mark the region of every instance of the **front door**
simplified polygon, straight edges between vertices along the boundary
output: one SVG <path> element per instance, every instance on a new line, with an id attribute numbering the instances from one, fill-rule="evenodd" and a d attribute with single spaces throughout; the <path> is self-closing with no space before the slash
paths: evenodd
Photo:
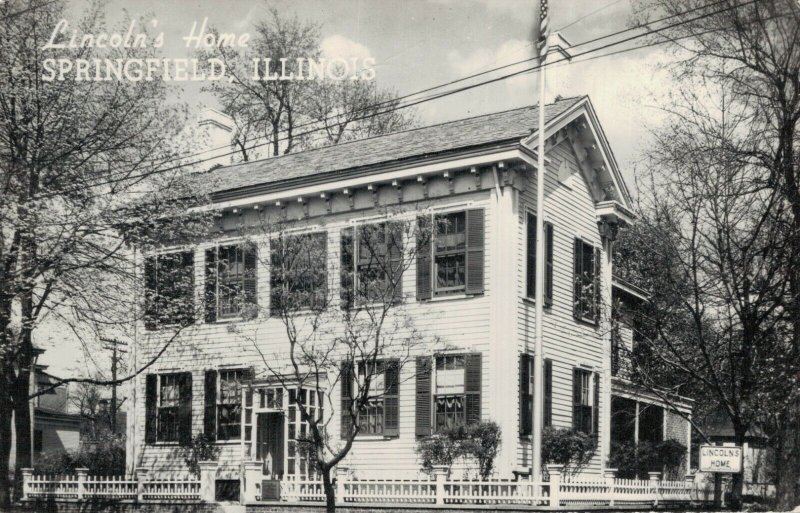
<path id="1" fill-rule="evenodd" d="M 276 478 L 281 478 L 284 472 L 284 418 L 283 413 L 279 412 L 268 412 L 257 414 L 257 434 L 256 438 L 257 450 L 256 454 L 257 460 L 263 462 L 264 474 Z"/>

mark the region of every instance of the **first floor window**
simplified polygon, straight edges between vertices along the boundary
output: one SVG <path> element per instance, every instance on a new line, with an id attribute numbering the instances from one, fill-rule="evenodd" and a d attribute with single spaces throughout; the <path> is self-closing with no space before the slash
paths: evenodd
<path id="1" fill-rule="evenodd" d="M 589 434 L 597 434 L 598 428 L 599 375 L 588 370 L 579 368 L 573 369 L 573 430 Z"/>
<path id="2" fill-rule="evenodd" d="M 435 409 L 435 430 L 439 431 L 466 424 L 465 364 L 465 355 L 437 356 L 436 363 Z"/>
<path id="3" fill-rule="evenodd" d="M 154 375 L 148 375 L 146 379 L 146 418 L 145 435 L 147 443 L 160 442 L 188 442 L 191 437 L 191 372 Z"/>
<path id="4" fill-rule="evenodd" d="M 144 315 L 146 327 L 150 329 L 156 329 L 160 325 L 178 324 L 182 325 L 191 324 L 194 320 L 194 264 L 193 251 L 157 255 L 145 258 L 144 266 L 145 284 L 145 310 Z"/>
<path id="5" fill-rule="evenodd" d="M 532 434 L 533 413 L 535 390 L 535 359 L 534 355 L 526 354 L 520 355 L 520 403 L 519 407 L 520 415 L 520 435 L 524 436 Z M 546 428 L 552 425 L 552 360 L 548 359 L 544 359 L 543 364 L 544 368 L 543 395 L 543 424 Z"/>
<path id="6" fill-rule="evenodd" d="M 241 435 L 241 420 L 242 404 L 241 383 L 244 376 L 244 370 L 224 370 L 219 372 L 219 398 L 217 408 L 217 432 L 219 440 L 239 439 Z"/>

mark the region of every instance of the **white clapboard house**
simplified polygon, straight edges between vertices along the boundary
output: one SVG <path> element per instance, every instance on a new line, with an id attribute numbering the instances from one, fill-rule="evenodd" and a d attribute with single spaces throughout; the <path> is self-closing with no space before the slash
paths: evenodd
<path id="1" fill-rule="evenodd" d="M 195 183 L 211 184 L 212 207 L 219 213 L 218 230 L 205 240 L 138 256 L 147 287 L 167 297 L 187 293 L 192 300 L 211 302 L 213 315 L 197 315 L 192 324 L 136 382 L 129 425 L 129 467 L 148 467 L 155 475 L 187 472 L 180 444 L 205 431 L 220 448 L 218 480 L 238 480 L 242 462 L 269 458 L 270 473 L 294 477 L 307 470 L 292 442 L 304 430 L 291 393 L 270 380 L 261 357 L 287 350 L 285 327 L 265 307 L 255 319 L 243 318 L 231 295 L 242 294 L 262 307 L 270 305 L 270 260 L 252 251 L 269 251 L 269 236 L 256 250 L 237 241 L 237 227 L 264 209 L 282 209 L 282 215 L 315 234 L 329 255 L 325 264 L 329 287 L 339 288 L 340 265 L 356 265 L 339 256 L 352 240 L 342 235 L 356 223 L 380 223 L 385 207 L 400 206 L 419 215 L 448 219 L 454 245 L 429 244 L 406 271 L 402 280 L 403 303 L 419 331 L 441 340 L 447 349 L 425 348 L 397 375 L 384 377 L 397 383 L 393 395 L 366 415 L 378 415 L 358 437 L 344 463 L 361 478 L 411 478 L 421 474 L 416 442 L 446 424 L 492 420 L 501 426 L 503 439 L 494 477 L 507 478 L 531 468 L 531 410 L 534 333 L 534 275 L 537 114 L 535 105 L 241 164 L 216 166 Z M 613 294 L 644 301 L 640 290 L 615 282 L 610 254 L 617 230 L 632 222 L 631 198 L 588 96 L 560 99 L 546 106 L 545 260 L 546 292 L 543 333 L 544 425 L 587 431 L 598 438 L 599 451 L 585 472 L 597 474 L 607 465 L 612 435 L 612 396 L 641 404 L 659 404 L 655 397 L 637 393 L 616 370 L 614 347 L 630 343 L 630 332 L 614 339 L 603 309 L 610 306 Z M 134 356 L 139 364 L 147 362 L 173 333 L 166 318 L 165 325 L 141 327 Z M 689 429 L 683 419 L 664 408 L 659 425 L 635 421 L 632 438 L 653 430 L 688 443 Z M 170 280 L 159 280 L 161 266 L 179 266 L 193 281 L 193 287 L 173 290 Z M 340 421 L 334 417 L 328 434 L 335 444 Z M 325 391 L 336 405 L 341 390 L 333 387 Z M 219 283 L 234 284 L 216 298 Z M 416 372 L 415 365 L 429 367 L 431 372 Z M 240 392 L 244 382 L 251 392 Z"/>

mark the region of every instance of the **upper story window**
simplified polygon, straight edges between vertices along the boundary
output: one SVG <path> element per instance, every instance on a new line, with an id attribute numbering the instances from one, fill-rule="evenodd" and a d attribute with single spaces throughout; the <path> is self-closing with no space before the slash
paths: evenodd
<path id="1" fill-rule="evenodd" d="M 535 298 L 536 282 L 536 244 L 537 230 L 536 215 L 528 211 L 526 218 L 527 231 L 526 244 L 527 259 L 526 264 L 526 296 L 531 299 Z M 545 272 L 544 303 L 546 307 L 552 305 L 553 299 L 553 225 L 549 223 L 544 223 L 544 228 L 545 244 L 544 248 L 545 260 Z"/>
<path id="2" fill-rule="evenodd" d="M 574 244 L 574 290 L 573 313 L 576 319 L 595 323 L 599 321 L 600 307 L 600 249 L 576 237 Z"/>
<path id="3" fill-rule="evenodd" d="M 206 250 L 206 273 L 205 278 L 206 322 L 213 322 L 217 319 L 237 318 L 241 317 L 247 305 L 255 305 L 257 301 L 256 286 L 256 249 L 252 244 L 237 244 L 220 246 Z"/>
<path id="4" fill-rule="evenodd" d="M 359 225 L 355 228 L 342 229 L 340 254 L 341 262 L 341 297 L 343 309 L 351 307 L 355 301 L 366 302 L 375 302 L 398 301 L 402 299 L 403 243 L 403 224 L 399 222 L 383 222 Z"/>
<path id="5" fill-rule="evenodd" d="M 192 379 L 190 372 L 182 373 L 158 374 L 147 375 L 145 401 L 146 405 L 145 438 L 147 443 L 162 442 L 174 442 L 187 443 L 191 438 L 191 413 Z"/>
<path id="6" fill-rule="evenodd" d="M 192 251 L 163 254 L 147 257 L 144 262 L 145 286 L 145 324 L 148 329 L 155 329 L 160 325 L 186 325 L 194 322 L 194 260 Z"/>
<path id="7" fill-rule="evenodd" d="M 321 309 L 327 306 L 327 232 L 319 232 L 285 236 L 273 239 L 271 244 L 270 291 L 271 300 L 270 308 L 273 315 L 307 309 Z"/>
<path id="8" fill-rule="evenodd" d="M 484 211 L 480 209 L 435 214 L 432 219 L 423 217 L 418 220 L 417 261 L 417 298 L 421 300 L 456 294 L 481 294 L 484 289 Z"/>
<path id="9" fill-rule="evenodd" d="M 599 399 L 599 375 L 588 370 L 579 368 L 573 369 L 573 430 L 597 435 L 599 426 L 599 413 L 598 409 Z"/>

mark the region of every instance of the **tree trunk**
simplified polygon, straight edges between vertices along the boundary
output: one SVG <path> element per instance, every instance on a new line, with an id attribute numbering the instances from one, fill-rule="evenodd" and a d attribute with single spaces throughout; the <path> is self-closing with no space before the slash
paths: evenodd
<path id="1" fill-rule="evenodd" d="M 11 499 L 9 475 L 9 469 L 11 449 L 11 415 L 0 415 L 0 508 L 9 508 Z M 4 390 L 0 391 L 0 412 L 11 412 L 12 406 L 9 398 L 8 390 L 3 383 Z"/>
<path id="2" fill-rule="evenodd" d="M 330 474 L 331 470 L 329 467 L 321 470 L 323 484 L 326 500 L 326 513 L 334 513 L 336 510 L 336 489 L 332 482 Z"/>
<path id="3" fill-rule="evenodd" d="M 728 504 L 729 508 L 736 511 L 741 509 L 742 501 L 744 479 L 743 468 L 741 473 L 732 474 L 732 487 L 730 501 Z M 734 432 L 734 445 L 741 447 L 743 447 L 747 430 L 747 426 L 741 425 L 743 424 L 734 420 L 733 424 Z"/>
<path id="4" fill-rule="evenodd" d="M 786 416 L 780 427 L 780 442 L 775 451 L 775 471 L 776 499 L 775 509 L 779 511 L 789 511 L 800 504 L 800 431 L 796 426 L 796 420 L 800 414 L 800 404 L 795 404 L 793 408 L 787 409 Z"/>

